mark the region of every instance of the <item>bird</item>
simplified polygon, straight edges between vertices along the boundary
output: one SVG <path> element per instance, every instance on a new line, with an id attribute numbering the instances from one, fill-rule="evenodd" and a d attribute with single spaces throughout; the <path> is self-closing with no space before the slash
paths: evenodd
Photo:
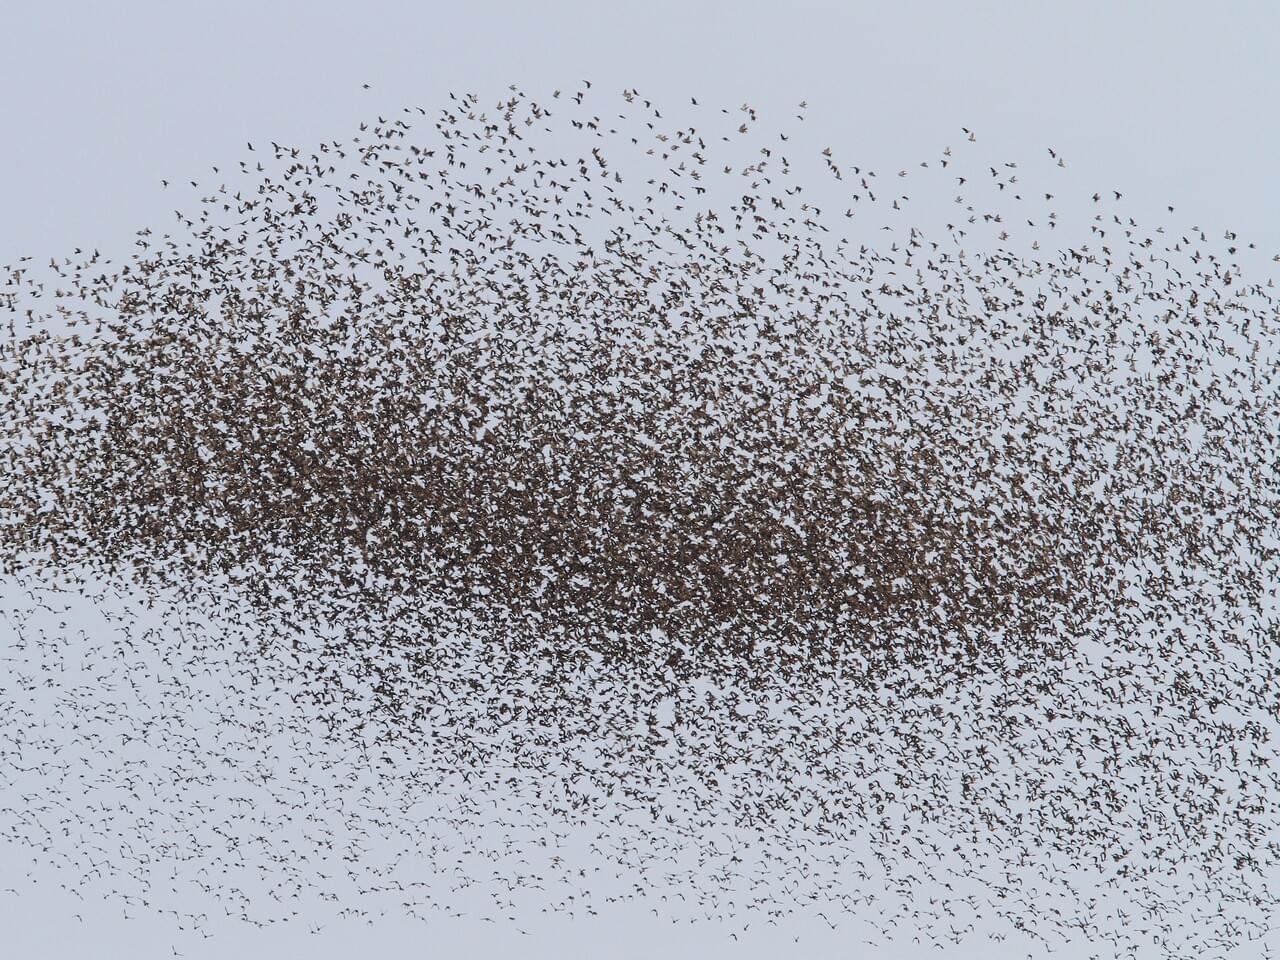
<path id="1" fill-rule="evenodd" d="M 858 915 L 944 949 L 984 921 L 1031 936 L 1084 933 L 1144 953 L 1238 940 L 1275 906 L 1261 875 L 1278 810 L 1270 777 L 1275 558 L 1277 400 L 1265 363 L 1280 326 L 1268 286 L 1235 256 L 1247 238 L 1142 226 L 1140 215 L 1069 198 L 1054 179 L 1061 156 L 901 165 L 946 211 L 931 226 L 905 197 L 875 193 L 876 173 L 802 148 L 761 109 L 659 103 L 630 90 L 611 101 L 585 81 L 571 96 L 505 87 L 496 105 L 470 93 L 363 122 L 347 139 L 260 151 L 241 175 L 107 261 L 83 251 L 1 267 L 0 300 L 12 318 L 0 368 L 2 560 L 21 588 L 7 604 L 2 750 L 17 784 L 0 803 L 0 830 L 55 864 L 72 886 L 204 928 L 211 904 L 255 927 L 294 917 L 304 894 L 344 917 L 425 916 L 489 896 L 488 922 L 520 924 L 526 911 L 595 915 L 599 904 L 644 897 L 659 919 Z M 1103 891 L 1155 918 L 1183 911 L 1181 933 L 1100 905 Z M 1092 225 L 1072 240 L 1058 213 Z"/>

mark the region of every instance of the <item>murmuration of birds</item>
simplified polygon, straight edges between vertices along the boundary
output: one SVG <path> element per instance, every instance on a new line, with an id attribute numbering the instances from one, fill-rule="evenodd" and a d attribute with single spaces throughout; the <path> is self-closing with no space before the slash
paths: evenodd
<path id="1" fill-rule="evenodd" d="M 0 294 L 8 330 L 0 357 L 0 566 L 13 595 L 0 722 L 2 835 L 58 866 L 78 889 L 102 883 L 134 910 L 159 909 L 178 878 L 255 924 L 288 919 L 307 890 L 343 913 L 449 911 L 448 891 L 489 882 L 497 916 L 642 898 L 661 915 L 773 924 L 797 910 L 931 939 L 1084 936 L 1119 955 L 1206 956 L 1265 934 L 1275 903 L 1280 798 L 1273 735 L 1280 706 L 1277 560 L 1280 556 L 1280 325 L 1267 260 L 1233 234 L 1134 219 L 1119 192 L 1060 193 L 1061 156 L 992 164 L 969 129 L 922 163 L 881 174 L 815 146 L 803 106 L 786 133 L 753 109 L 654 103 L 634 89 L 614 97 L 585 85 L 536 97 L 513 87 L 491 106 L 470 94 L 366 122 L 348 138 L 305 147 L 258 143 L 193 193 L 168 230 L 141 229 L 127 258 L 88 254 L 4 266 Z M 593 866 L 559 850 L 576 826 L 596 828 Z"/>

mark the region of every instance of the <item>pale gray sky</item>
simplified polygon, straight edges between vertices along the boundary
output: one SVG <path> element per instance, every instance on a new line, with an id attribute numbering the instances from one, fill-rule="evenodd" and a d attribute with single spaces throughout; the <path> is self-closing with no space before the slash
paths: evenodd
<path id="1" fill-rule="evenodd" d="M 809 101 L 809 119 L 843 158 L 888 169 L 912 163 L 957 140 L 961 125 L 976 129 L 988 149 L 1007 158 L 1041 157 L 1047 144 L 1071 159 L 1063 181 L 1080 189 L 1122 189 L 1136 214 L 1174 205 L 1209 232 L 1231 227 L 1269 252 L 1280 251 L 1280 194 L 1273 179 L 1280 151 L 1280 8 L 1270 3 L 1148 2 L 999 3 L 885 2 L 406 3 L 252 2 L 131 3 L 24 3 L 8 5 L 0 32 L 0 262 L 97 246 L 112 256 L 127 256 L 135 228 L 169 225 L 175 203 L 159 181 L 184 182 L 242 158 L 245 141 L 299 144 L 346 138 L 357 121 L 409 105 L 437 106 L 454 90 L 493 98 L 511 82 L 535 90 L 589 80 L 605 90 L 636 86 L 659 102 L 698 99 L 730 106 L 746 101 L 785 118 L 799 100 Z M 527 934 L 474 919 L 439 919 L 430 926 L 390 916 L 372 925 L 315 914 L 325 931 L 314 937 L 305 922 L 265 930 L 218 919 L 213 940 L 192 940 L 162 918 L 121 919 L 119 904 L 83 904 L 51 880 L 29 886 L 25 851 L 0 851 L 0 895 L 0 954 L 17 957 L 169 957 L 175 946 L 187 957 L 345 957 L 375 950 L 379 956 L 772 957 L 789 950 L 804 956 L 938 956 L 910 942 L 872 950 L 848 926 L 834 932 L 812 918 L 730 939 L 722 924 L 672 925 L 639 902 L 586 917 L 530 917 Z M 997 947 L 975 939 L 945 956 L 986 957 Z M 1102 948 L 1080 943 L 1061 946 L 1059 956 L 1086 958 Z"/>

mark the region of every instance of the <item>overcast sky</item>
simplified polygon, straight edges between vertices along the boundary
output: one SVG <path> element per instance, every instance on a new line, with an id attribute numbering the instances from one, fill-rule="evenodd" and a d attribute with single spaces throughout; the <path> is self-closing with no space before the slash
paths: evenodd
<path id="1" fill-rule="evenodd" d="M 844 158 L 894 168 L 933 154 L 969 126 L 994 152 L 1012 159 L 1042 155 L 1048 145 L 1071 159 L 1066 177 L 1082 187 L 1122 189 L 1135 211 L 1159 211 L 1171 203 L 1209 230 L 1235 229 L 1270 253 L 1280 250 L 1280 109 L 1280 8 L 1271 3 L 1073 3 L 768 2 L 521 3 L 141 2 L 122 3 L 19 3 L 6 6 L 0 28 L 0 263 L 94 247 L 119 258 L 131 251 L 132 231 L 147 225 L 167 227 L 175 206 L 160 180 L 183 182 L 241 158 L 246 141 L 312 142 L 346 138 L 357 121 L 409 105 L 438 106 L 452 90 L 494 99 L 510 82 L 533 91 L 590 80 L 603 89 L 639 88 L 659 102 L 690 97 L 732 107 L 744 101 L 784 116 L 806 99 L 809 119 Z M 727 925 L 672 925 L 641 901 L 588 917 L 530 917 L 527 933 L 469 918 L 422 923 L 389 917 L 372 925 L 317 915 L 325 931 L 311 936 L 304 922 L 262 931 L 234 921 L 212 923 L 213 940 L 183 938 L 162 918 L 121 919 L 119 904 L 83 904 L 50 880 L 31 886 L 27 852 L 1 852 L 0 893 L 0 954 L 17 957 L 166 957 L 177 948 L 188 957 L 345 957 L 374 950 L 381 956 L 774 957 L 787 948 L 806 956 L 939 956 L 910 943 L 870 950 L 847 928 L 833 933 L 813 918 L 729 940 Z M 974 940 L 946 956 L 986 957 L 994 945 Z M 1087 958 L 1098 949 L 1082 943 L 1060 947 L 1058 956 Z"/>

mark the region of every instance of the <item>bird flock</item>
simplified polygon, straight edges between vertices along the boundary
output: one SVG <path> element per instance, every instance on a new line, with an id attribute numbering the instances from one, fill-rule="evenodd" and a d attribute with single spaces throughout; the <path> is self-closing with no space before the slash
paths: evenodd
<path id="1" fill-rule="evenodd" d="M 136 235 L 134 252 L 115 261 L 95 251 L 2 267 L 0 569 L 7 585 L 0 696 L 0 836 L 56 867 L 72 892 L 110 891 L 131 911 L 169 911 L 190 930 L 209 924 L 189 896 L 260 925 L 316 914 L 306 896 L 337 914 L 456 912 L 459 890 L 483 890 L 498 921 L 637 900 L 665 918 L 767 926 L 797 912 L 944 945 L 972 936 L 1083 937 L 1116 955 L 1206 956 L 1267 935 L 1280 854 L 1278 562 L 1280 558 L 1280 327 L 1268 260 L 1233 234 L 1134 219 L 1119 192 L 1054 193 L 1065 159 L 989 164 L 971 130 L 917 166 L 879 173 L 814 146 L 805 104 L 783 132 L 750 105 L 663 104 L 582 84 L 576 91 L 453 96 L 438 110 L 414 106 L 313 147 L 258 143 L 191 190 L 198 208 Z"/>

